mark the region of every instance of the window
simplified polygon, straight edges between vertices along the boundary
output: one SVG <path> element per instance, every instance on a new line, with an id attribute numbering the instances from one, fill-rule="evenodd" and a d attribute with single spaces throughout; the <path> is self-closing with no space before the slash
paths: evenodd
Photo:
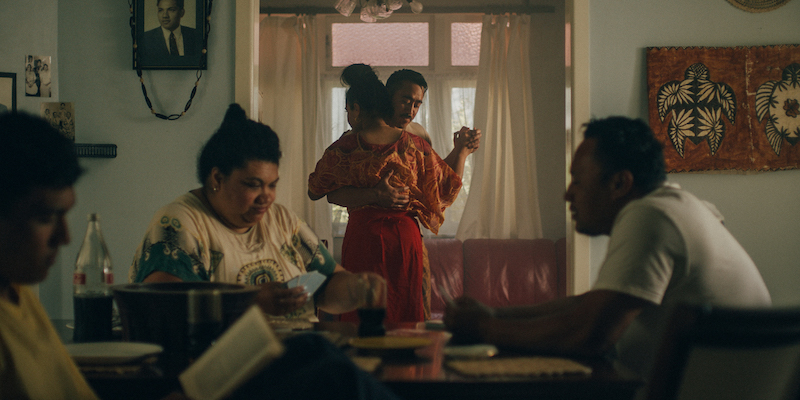
<path id="1" fill-rule="evenodd" d="M 452 134 L 463 126 L 474 127 L 473 115 L 481 28 L 480 15 L 428 15 L 424 16 L 395 14 L 387 21 L 375 23 L 363 23 L 337 16 L 326 17 L 327 53 L 323 58 L 327 64 L 321 68 L 324 75 L 323 86 L 329 95 L 331 127 L 328 144 L 338 139 L 349 127 L 346 120 L 345 105 L 345 89 L 338 80 L 344 66 L 359 62 L 373 66 L 384 81 L 396 70 L 408 67 L 423 74 L 429 86 L 423 104 L 414 121 L 424 126 L 431 136 L 434 149 L 443 159 L 453 149 Z M 472 157 L 468 157 L 462 179 L 463 187 L 456 201 L 445 213 L 446 221 L 438 233 L 445 236 L 454 236 L 469 192 Z M 333 232 L 335 236 L 343 236 L 347 221 L 347 209 L 333 205 Z M 435 50 L 450 49 L 449 53 Z"/>
<path id="2" fill-rule="evenodd" d="M 363 63 L 375 66 L 429 66 L 429 22 L 388 22 L 386 23 L 331 23 L 331 66 L 336 67 L 345 67 L 354 63 Z"/>

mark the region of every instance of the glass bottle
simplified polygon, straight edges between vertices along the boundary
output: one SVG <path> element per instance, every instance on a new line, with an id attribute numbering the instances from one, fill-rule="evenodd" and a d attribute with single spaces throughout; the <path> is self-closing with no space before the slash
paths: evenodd
<path id="1" fill-rule="evenodd" d="M 101 232 L 98 215 L 93 213 L 88 215 L 88 227 L 76 261 L 73 279 L 74 331 L 73 342 L 107 341 L 112 339 L 112 310 L 113 296 L 110 287 L 113 282 L 112 264 L 109 253 Z"/>
<path id="2" fill-rule="evenodd" d="M 195 289 L 189 289 L 187 299 L 187 331 L 188 347 L 187 351 L 190 363 L 195 360 L 209 347 L 210 347 L 223 331 L 223 316 L 221 291 L 218 289 L 209 290 Z"/>

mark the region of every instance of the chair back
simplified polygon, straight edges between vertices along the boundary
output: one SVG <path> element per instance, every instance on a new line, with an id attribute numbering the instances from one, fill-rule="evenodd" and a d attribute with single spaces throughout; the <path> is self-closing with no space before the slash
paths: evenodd
<path id="1" fill-rule="evenodd" d="M 800 393 L 800 308 L 786 309 L 740 309 L 682 305 L 674 309 L 650 377 L 647 393 L 647 400 L 698 399 L 707 400 L 722 399 L 797 400 Z"/>

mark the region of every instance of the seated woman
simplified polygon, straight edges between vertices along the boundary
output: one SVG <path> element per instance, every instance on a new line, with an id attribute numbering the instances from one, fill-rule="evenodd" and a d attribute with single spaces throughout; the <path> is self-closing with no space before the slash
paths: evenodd
<path id="1" fill-rule="evenodd" d="M 351 274 L 338 265 L 311 229 L 292 212 L 282 205 L 274 203 L 278 178 L 278 167 L 281 154 L 278 136 L 267 126 L 247 119 L 244 110 L 236 103 L 229 108 L 220 127 L 202 148 L 198 161 L 197 174 L 202 186 L 179 197 L 156 213 L 136 254 L 129 272 L 129 279 L 133 282 L 207 281 L 260 285 L 262 289 L 255 301 L 270 315 L 313 319 L 316 306 L 332 315 L 357 309 L 361 302 L 366 288 L 381 293 L 385 290 L 385 281 L 376 274 Z M 293 277 L 316 270 L 328 277 L 311 301 L 301 287 L 286 289 L 282 283 Z"/>
<path id="2" fill-rule="evenodd" d="M 401 201 L 388 208 L 376 204 L 375 199 L 364 199 L 361 206 L 348 206 L 349 217 L 342 248 L 342 263 L 347 270 L 354 272 L 377 272 L 387 280 L 387 302 L 386 321 L 393 322 L 423 321 L 425 317 L 423 294 L 423 249 L 419 223 L 435 233 L 444 221 L 444 209 L 454 201 L 461 187 L 461 179 L 435 152 L 425 140 L 387 123 L 394 116 L 394 110 L 387 90 L 369 65 L 354 64 L 344 69 L 341 80 L 350 87 L 346 93 L 346 106 L 348 121 L 354 134 L 343 135 L 327 149 L 309 177 L 309 198 L 316 200 L 345 187 L 366 188 L 380 187 L 400 192 Z M 343 316 L 343 320 L 356 320 L 352 314 Z"/>

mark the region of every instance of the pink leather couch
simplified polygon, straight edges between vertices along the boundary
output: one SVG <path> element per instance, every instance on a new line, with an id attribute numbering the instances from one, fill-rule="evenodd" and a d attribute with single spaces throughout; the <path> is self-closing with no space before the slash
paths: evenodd
<path id="1" fill-rule="evenodd" d="M 445 307 L 440 291 L 440 287 L 452 298 L 468 295 L 492 307 L 531 304 L 543 302 L 566 296 L 566 246 L 565 237 L 555 241 L 548 239 L 467 239 L 463 243 L 457 239 L 424 238 L 431 267 L 432 296 L 431 301 L 431 319 L 442 319 Z"/>

